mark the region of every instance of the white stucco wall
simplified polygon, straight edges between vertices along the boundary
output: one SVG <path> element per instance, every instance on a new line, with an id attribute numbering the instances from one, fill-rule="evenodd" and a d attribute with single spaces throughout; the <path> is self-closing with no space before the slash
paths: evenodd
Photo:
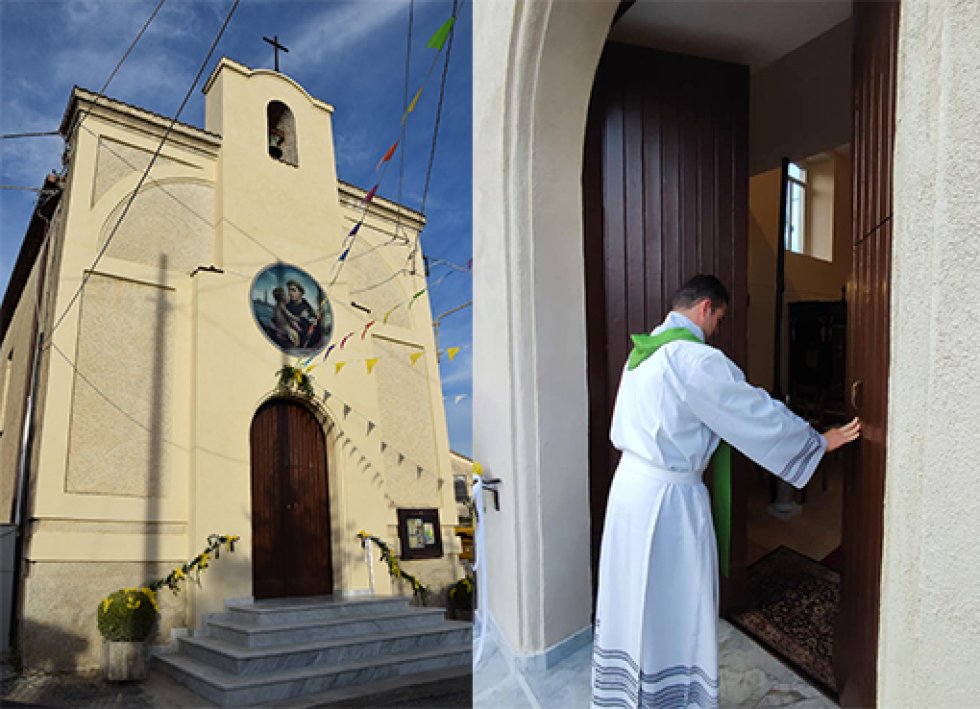
<path id="1" fill-rule="evenodd" d="M 980 301 L 975 292 L 980 279 L 980 168 L 976 158 L 980 148 L 980 5 L 972 0 L 951 1 L 907 0 L 901 5 L 895 170 L 891 356 L 878 690 L 879 706 L 974 707 L 980 694 L 980 676 L 975 669 L 980 636 L 980 559 L 975 542 L 980 534 L 980 496 L 976 494 L 978 431 L 974 406 L 980 401 Z"/>
<path id="2" fill-rule="evenodd" d="M 474 4 L 474 25 L 481 28 L 474 38 L 474 257 L 479 266 L 474 275 L 474 457 L 501 481 L 500 511 L 486 510 L 489 609 L 507 644 L 520 656 L 535 657 L 571 637 L 587 637 L 591 611 L 590 548 L 587 449 L 588 430 L 581 174 L 587 106 L 598 61 L 617 2 L 571 2 L 504 0 Z"/>

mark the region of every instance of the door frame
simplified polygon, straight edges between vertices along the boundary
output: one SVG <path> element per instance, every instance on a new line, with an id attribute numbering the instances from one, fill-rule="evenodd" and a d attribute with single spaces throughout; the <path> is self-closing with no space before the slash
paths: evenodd
<path id="1" fill-rule="evenodd" d="M 277 402 L 285 402 L 299 406 L 312 416 L 319 427 L 324 443 L 326 487 L 326 511 L 329 527 L 329 558 L 332 589 L 331 593 L 335 593 L 344 587 L 342 555 L 340 547 L 341 536 L 345 521 L 341 519 L 343 507 L 340 503 L 342 492 L 342 477 L 336 469 L 337 459 L 335 452 L 335 444 L 337 427 L 329 413 L 316 399 L 310 399 L 286 393 L 276 392 L 262 399 L 255 408 L 249 424 L 249 468 L 250 478 L 249 514 L 251 519 L 252 513 L 251 488 L 255 473 L 251 453 L 251 437 L 255 419 L 264 408 Z M 253 568 L 250 578 L 254 598 L 254 540 L 253 543 Z"/>

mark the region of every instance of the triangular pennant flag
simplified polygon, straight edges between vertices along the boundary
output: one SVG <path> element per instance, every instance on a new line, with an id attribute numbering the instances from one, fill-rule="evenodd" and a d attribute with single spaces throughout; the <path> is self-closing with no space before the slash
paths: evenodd
<path id="1" fill-rule="evenodd" d="M 323 399 L 325 402 L 330 398 L 331 394 L 328 390 L 324 390 L 323 395 Z"/>
<path id="2" fill-rule="evenodd" d="M 440 51 L 443 47 L 455 22 L 455 17 L 450 17 L 436 31 L 429 40 L 426 46 Z"/>
<path id="3" fill-rule="evenodd" d="M 437 489 L 441 489 L 442 488 L 445 481 L 441 478 L 437 480 Z"/>
<path id="4" fill-rule="evenodd" d="M 380 449 L 382 453 L 387 449 L 388 445 L 386 442 L 382 441 L 380 445 Z"/>
<path id="5" fill-rule="evenodd" d="M 409 304 L 409 308 L 411 308 L 414 303 L 421 295 L 425 293 L 426 288 L 423 288 L 413 295 L 413 296 Z"/>
<path id="6" fill-rule="evenodd" d="M 400 305 L 397 305 L 393 307 L 384 315 L 383 319 L 383 323 L 386 325 L 390 316 L 399 306 Z"/>
<path id="7" fill-rule="evenodd" d="M 455 357 L 459 352 L 461 348 L 457 346 L 458 347 L 453 347 L 447 348 L 447 353 L 449 357 L 450 361 L 453 361 Z"/>
<path id="8" fill-rule="evenodd" d="M 398 453 L 398 465 L 401 466 L 405 459 L 405 457 L 402 453 Z"/>
<path id="9" fill-rule="evenodd" d="M 366 363 L 367 373 L 371 374 L 374 367 L 380 359 L 378 358 L 371 358 L 366 360 L 365 365 Z"/>
<path id="10" fill-rule="evenodd" d="M 454 399 L 454 403 L 457 404 L 459 403 L 466 398 L 466 394 L 459 394 L 461 395 L 456 395 Z"/>
<path id="11" fill-rule="evenodd" d="M 366 324 L 361 334 L 362 341 L 365 337 L 369 328 L 376 324 L 376 320 L 372 320 Z"/>
<path id="12" fill-rule="evenodd" d="M 369 203 L 374 197 L 380 184 L 375 184 L 362 200 L 362 203 L 365 204 Z"/>
<path id="13" fill-rule="evenodd" d="M 349 245 L 340 255 L 338 259 L 339 263 L 345 261 L 350 252 L 351 248 Z"/>
<path id="14" fill-rule="evenodd" d="M 406 115 L 413 112 L 420 98 L 423 91 L 423 87 L 420 87 L 407 108 L 405 114 Z"/>
<path id="15" fill-rule="evenodd" d="M 345 419 L 348 417 L 352 410 L 350 406 L 346 404 L 344 404 L 343 409 L 343 418 Z"/>
<path id="16" fill-rule="evenodd" d="M 348 234 L 347 237 L 348 238 L 354 237 L 358 232 L 360 228 L 364 221 L 358 221 Z"/>
<path id="17" fill-rule="evenodd" d="M 348 339 L 352 336 L 353 336 L 354 332 L 353 331 L 349 333 L 342 339 L 340 346 L 340 349 L 344 349 L 344 347 Z"/>
<path id="18" fill-rule="evenodd" d="M 376 427 L 374 423 L 368 420 L 367 425 L 367 430 L 366 435 L 370 435 L 371 433 Z"/>
<path id="19" fill-rule="evenodd" d="M 472 270 L 473 266 L 473 260 L 474 259 L 470 258 L 467 263 L 467 268 L 471 270 Z"/>
<path id="20" fill-rule="evenodd" d="M 422 466 L 416 464 L 417 478 L 421 478 L 423 471 L 423 470 Z"/>
<path id="21" fill-rule="evenodd" d="M 323 360 L 324 362 L 327 359 L 332 351 L 336 346 L 336 344 L 331 344 L 327 349 L 324 355 Z"/>
<path id="22" fill-rule="evenodd" d="M 418 361 L 424 354 L 424 352 L 417 352 L 410 355 L 411 364 L 414 366 Z"/>
<path id="23" fill-rule="evenodd" d="M 388 161 L 392 158 L 399 143 L 399 140 L 396 140 L 381 159 L 376 167 L 376 172 L 382 164 Z"/>
<path id="24" fill-rule="evenodd" d="M 337 362 L 335 365 L 335 374 L 339 374 L 339 373 L 346 364 L 345 360 L 344 362 Z"/>

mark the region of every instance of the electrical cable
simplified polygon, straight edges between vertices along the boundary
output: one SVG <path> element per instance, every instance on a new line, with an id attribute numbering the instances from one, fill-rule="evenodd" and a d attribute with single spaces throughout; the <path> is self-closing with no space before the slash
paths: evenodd
<path id="1" fill-rule="evenodd" d="M 197 72 L 176 113 L 170 122 L 161 140 L 119 217 L 109 234 L 91 266 L 83 275 L 82 282 L 59 317 L 55 322 L 47 338 L 49 343 L 55 332 L 79 297 L 89 278 L 103 256 L 140 191 L 174 127 L 191 96 L 212 55 L 232 18 L 241 0 L 235 0 Z"/>

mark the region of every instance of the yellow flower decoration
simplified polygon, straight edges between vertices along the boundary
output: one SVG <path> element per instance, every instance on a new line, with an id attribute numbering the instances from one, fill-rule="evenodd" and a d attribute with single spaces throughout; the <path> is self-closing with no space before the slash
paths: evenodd
<path id="1" fill-rule="evenodd" d="M 173 572 L 174 578 L 176 580 L 180 580 L 186 577 L 182 567 L 176 567 Z"/>
<path id="2" fill-rule="evenodd" d="M 112 602 L 112 598 L 107 597 L 102 600 L 102 609 L 103 613 L 106 613 Z"/>
<path id="3" fill-rule="evenodd" d="M 472 471 L 474 475 L 479 476 L 483 476 L 483 467 L 478 461 L 473 461 L 472 466 Z"/>

